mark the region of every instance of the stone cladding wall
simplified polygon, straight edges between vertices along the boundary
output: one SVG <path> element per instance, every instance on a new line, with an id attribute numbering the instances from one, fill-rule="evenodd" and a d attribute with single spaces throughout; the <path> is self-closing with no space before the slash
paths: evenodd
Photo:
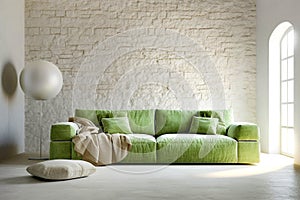
<path id="1" fill-rule="evenodd" d="M 41 59 L 50 61 L 57 65 L 63 74 L 64 80 L 64 85 L 62 90 L 56 98 L 42 102 L 38 102 L 27 97 L 25 111 L 26 152 L 38 152 L 39 148 L 38 138 L 41 131 L 43 140 L 43 152 L 47 153 L 49 149 L 49 131 L 51 124 L 60 121 L 66 121 L 68 117 L 73 115 L 76 108 L 95 109 L 146 109 L 150 108 L 173 109 L 216 109 L 233 108 L 235 121 L 245 121 L 256 122 L 256 35 L 256 5 L 255 0 L 25 0 L 25 55 L 27 65 L 31 60 Z"/>

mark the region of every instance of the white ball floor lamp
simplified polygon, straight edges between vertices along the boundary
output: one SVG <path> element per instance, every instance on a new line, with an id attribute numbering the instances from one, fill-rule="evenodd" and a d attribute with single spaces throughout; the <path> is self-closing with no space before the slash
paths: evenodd
<path id="1" fill-rule="evenodd" d="M 39 158 L 28 158 L 31 159 L 47 159 L 42 157 L 42 135 L 41 120 L 43 116 L 43 101 L 54 98 L 60 91 L 62 87 L 63 83 L 63 78 L 61 73 L 57 66 L 47 61 L 40 60 L 38 61 L 34 61 L 30 63 L 22 71 L 20 75 L 20 83 L 21 87 L 25 94 L 31 97 L 36 100 L 39 100 L 41 103 L 41 109 L 39 119 L 40 132 L 39 135 Z"/>

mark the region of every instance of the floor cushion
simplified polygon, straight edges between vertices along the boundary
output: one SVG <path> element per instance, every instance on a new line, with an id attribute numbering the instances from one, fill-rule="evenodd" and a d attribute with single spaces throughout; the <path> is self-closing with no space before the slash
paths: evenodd
<path id="1" fill-rule="evenodd" d="M 90 163 L 82 160 L 74 160 L 60 159 L 56 159 L 54 160 L 49 160 L 34 164 L 27 167 L 27 172 L 36 177 L 49 180 L 65 180 L 84 177 L 88 176 L 92 174 L 96 171 L 96 167 Z"/>

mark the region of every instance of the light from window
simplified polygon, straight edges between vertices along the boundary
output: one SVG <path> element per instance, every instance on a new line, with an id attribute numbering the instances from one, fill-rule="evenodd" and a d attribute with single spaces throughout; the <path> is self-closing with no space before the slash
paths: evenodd
<path id="1" fill-rule="evenodd" d="M 280 72 L 281 77 L 280 81 L 281 87 L 281 98 L 280 102 L 281 120 L 281 153 L 285 155 L 293 157 L 294 155 L 294 32 L 293 28 L 289 28 L 285 33 L 282 38 L 280 47 L 281 51 L 280 58 L 281 64 L 280 68 L 281 74 Z"/>

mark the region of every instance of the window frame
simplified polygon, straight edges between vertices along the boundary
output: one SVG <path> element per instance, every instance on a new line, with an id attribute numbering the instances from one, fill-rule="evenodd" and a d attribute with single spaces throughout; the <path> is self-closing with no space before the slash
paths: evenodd
<path id="1" fill-rule="evenodd" d="M 293 41 L 293 48 L 292 46 L 293 51 L 292 55 L 289 55 L 289 34 L 292 30 L 294 35 L 294 29 L 293 27 L 289 27 L 284 33 L 281 38 L 280 41 L 280 153 L 287 156 L 292 157 L 294 157 L 294 148 L 291 148 L 292 147 L 294 147 L 294 144 L 289 148 L 289 143 L 295 141 L 290 141 L 289 135 L 288 131 L 291 130 L 293 134 L 292 138 L 294 138 L 294 117 L 292 118 L 293 122 L 291 127 L 289 121 L 289 116 L 291 111 L 289 111 L 289 105 L 292 105 L 293 108 L 292 113 L 294 115 L 294 90 L 295 92 L 294 86 L 295 88 L 294 79 L 295 79 L 294 74 L 294 48 L 295 46 Z M 292 66 L 293 70 L 293 76 L 291 79 L 289 76 L 289 59 L 293 60 Z M 293 97 L 292 101 L 290 101 L 289 96 L 289 83 L 293 84 L 292 89 L 293 87 Z M 286 57 L 283 57 L 282 53 L 283 45 L 283 41 L 286 37 Z M 285 104 L 287 108 L 285 114 L 286 120 L 286 125 L 283 125 L 283 107 Z M 282 62 L 286 62 L 286 79 L 283 80 L 283 69 L 282 71 L 283 66 Z M 286 95 L 285 97 L 286 101 L 283 101 L 283 90 L 282 92 L 283 84 L 286 83 Z M 287 144 L 283 144 L 283 138 L 287 140 Z M 287 132 L 283 133 L 283 129 L 287 130 L 285 131 Z M 283 145 L 288 145 L 286 146 Z"/>

